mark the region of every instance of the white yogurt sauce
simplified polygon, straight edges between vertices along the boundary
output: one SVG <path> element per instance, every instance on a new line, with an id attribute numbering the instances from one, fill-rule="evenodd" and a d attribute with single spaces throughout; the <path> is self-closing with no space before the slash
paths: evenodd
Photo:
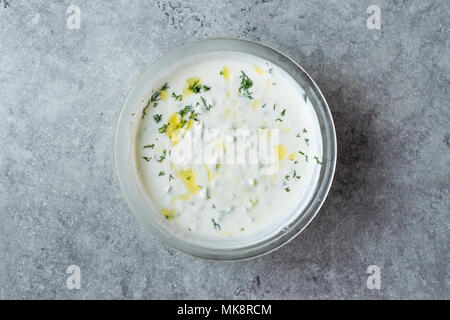
<path id="1" fill-rule="evenodd" d="M 261 238 L 279 230 L 295 217 L 298 208 L 306 203 L 317 182 L 322 158 L 322 141 L 318 121 L 312 106 L 304 91 L 287 72 L 273 64 L 254 56 L 240 53 L 216 52 L 187 58 L 171 68 L 153 85 L 137 117 L 139 122 L 135 134 L 135 153 L 137 176 L 154 209 L 159 213 L 168 231 L 180 236 L 206 240 Z M 173 159 L 174 148 L 182 146 L 188 136 L 198 140 L 202 136 L 191 134 L 203 128 L 203 136 L 210 135 L 207 129 L 278 129 L 280 142 L 273 146 L 274 152 L 279 161 L 279 168 L 272 174 L 262 174 L 261 169 L 264 159 L 259 157 L 257 163 L 233 164 L 218 164 L 201 162 L 187 163 L 176 163 Z M 215 140 L 212 146 L 219 152 L 227 153 L 229 140 L 223 137 Z M 251 143 L 247 140 L 244 148 L 248 151 Z"/>

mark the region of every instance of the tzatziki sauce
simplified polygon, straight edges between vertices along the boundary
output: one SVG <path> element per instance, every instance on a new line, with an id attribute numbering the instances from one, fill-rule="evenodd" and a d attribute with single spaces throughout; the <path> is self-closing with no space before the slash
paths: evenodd
<path id="1" fill-rule="evenodd" d="M 152 84 L 136 116 L 133 153 L 137 178 L 146 197 L 168 232 L 180 237 L 202 241 L 243 241 L 247 239 L 262 239 L 279 231 L 292 221 L 311 198 L 312 193 L 317 184 L 322 162 L 322 139 L 318 120 L 313 107 L 302 87 L 286 72 L 273 63 L 252 55 L 235 52 L 216 52 L 191 56 L 167 68 L 166 72 Z"/>

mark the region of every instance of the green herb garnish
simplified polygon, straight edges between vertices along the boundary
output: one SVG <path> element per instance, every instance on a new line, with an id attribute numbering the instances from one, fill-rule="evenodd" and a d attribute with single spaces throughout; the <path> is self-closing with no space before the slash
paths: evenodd
<path id="1" fill-rule="evenodd" d="M 142 156 L 144 157 L 142 158 L 148 162 L 151 160 L 151 157 Z"/>
<path id="2" fill-rule="evenodd" d="M 174 91 L 172 94 L 172 97 L 177 101 L 182 101 L 182 95 L 180 94 L 181 95 L 176 95 Z"/>
<path id="3" fill-rule="evenodd" d="M 211 88 L 211 87 L 204 85 L 200 85 L 200 81 L 199 80 L 195 80 L 188 88 L 188 89 L 197 94 L 201 92 L 203 90 L 205 92 L 210 90 Z"/>
<path id="4" fill-rule="evenodd" d="M 178 112 L 181 118 L 184 118 L 189 112 L 193 113 L 193 107 L 190 105 L 188 105 L 183 108 L 183 109 Z"/>
<path id="5" fill-rule="evenodd" d="M 144 107 L 142 115 L 142 119 L 145 117 L 147 108 L 153 103 L 153 106 L 155 109 L 158 104 L 158 101 L 161 100 L 160 93 L 161 91 L 166 90 L 169 88 L 167 82 L 160 88 L 160 89 L 153 92 L 146 106 L 147 107 Z"/>
<path id="6" fill-rule="evenodd" d="M 251 99 L 253 99 L 252 95 L 253 93 L 248 90 L 253 86 L 253 82 L 241 69 L 241 77 L 240 75 L 241 83 L 238 91 L 239 95 L 245 96 Z"/>
<path id="7" fill-rule="evenodd" d="M 159 176 L 164 176 L 166 173 L 164 171 L 160 171 L 159 174 Z"/>
<path id="8" fill-rule="evenodd" d="M 143 147 L 144 149 L 147 148 L 153 149 L 155 145 L 156 144 L 151 144 L 147 145 Z"/>
<path id="9" fill-rule="evenodd" d="M 211 220 L 213 224 L 214 229 L 221 230 L 221 226 L 212 218 Z"/>
<path id="10" fill-rule="evenodd" d="M 161 155 L 159 159 L 157 161 L 161 163 L 164 159 L 165 161 L 166 155 L 166 151 L 164 148 L 163 155 Z"/>
<path id="11" fill-rule="evenodd" d="M 162 114 L 155 114 L 153 117 L 156 122 L 157 123 L 159 123 L 160 122 L 162 118 Z"/>
<path id="12" fill-rule="evenodd" d="M 163 125 L 163 126 L 158 129 L 159 133 L 165 133 L 167 130 L 168 125 L 166 124 Z"/>
<path id="13" fill-rule="evenodd" d="M 208 112 L 213 106 L 210 104 L 208 105 L 205 98 L 202 96 L 201 97 L 202 102 Z"/>

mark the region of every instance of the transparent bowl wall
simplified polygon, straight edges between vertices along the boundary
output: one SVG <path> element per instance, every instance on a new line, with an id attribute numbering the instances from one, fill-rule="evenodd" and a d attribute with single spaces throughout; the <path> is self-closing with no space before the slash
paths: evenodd
<path id="1" fill-rule="evenodd" d="M 121 110 L 115 132 L 114 151 L 115 170 L 124 196 L 132 211 L 142 225 L 156 237 L 165 243 L 193 256 L 215 260 L 236 260 L 252 258 L 271 252 L 291 240 L 303 230 L 311 222 L 323 203 L 331 185 L 334 173 L 336 161 L 336 137 L 332 117 L 325 99 L 316 84 L 300 65 L 282 53 L 266 45 L 252 41 L 236 39 L 209 39 L 200 41 L 189 43 L 170 52 L 151 65 L 137 81 L 131 90 Z M 279 66 L 287 72 L 305 91 L 315 110 L 319 123 L 322 137 L 323 157 L 319 178 L 309 202 L 301 208 L 294 208 L 296 216 L 292 221 L 281 230 L 272 236 L 260 242 L 231 249 L 223 249 L 213 248 L 200 244 L 193 244 L 175 236 L 156 223 L 154 214 L 150 214 L 153 209 L 140 185 L 134 169 L 133 136 L 136 123 L 136 115 L 142 105 L 142 100 L 147 97 L 152 83 L 158 80 L 160 74 L 164 73 L 167 67 L 187 56 L 216 51 L 229 51 L 247 53 L 257 56 Z"/>

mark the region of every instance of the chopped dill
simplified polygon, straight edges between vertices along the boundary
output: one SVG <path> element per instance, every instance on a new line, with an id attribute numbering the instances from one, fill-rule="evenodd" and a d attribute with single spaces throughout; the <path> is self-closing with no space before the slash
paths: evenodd
<path id="1" fill-rule="evenodd" d="M 153 149 L 155 145 L 156 144 L 150 144 L 143 147 L 145 149 L 146 148 Z"/>
<path id="2" fill-rule="evenodd" d="M 165 161 L 166 155 L 166 151 L 164 148 L 163 155 L 161 155 L 159 159 L 157 161 L 161 163 L 164 159 Z"/>
<path id="3" fill-rule="evenodd" d="M 160 91 L 167 90 L 169 87 L 167 82 L 161 87 Z"/>
<path id="4" fill-rule="evenodd" d="M 158 129 L 159 133 L 165 133 L 167 130 L 168 125 L 166 124 L 163 125 L 163 126 Z"/>
<path id="5" fill-rule="evenodd" d="M 142 158 L 148 162 L 151 160 L 151 157 L 142 156 L 144 157 Z"/>
<path id="6" fill-rule="evenodd" d="M 176 95 L 174 91 L 172 94 L 172 97 L 177 101 L 182 101 L 182 95 L 180 94 L 181 95 Z"/>
<path id="7" fill-rule="evenodd" d="M 162 114 L 155 114 L 153 117 L 156 122 L 157 123 L 159 123 L 160 122 L 162 118 Z"/>
<path id="8" fill-rule="evenodd" d="M 252 95 L 253 93 L 248 90 L 253 86 L 253 82 L 241 69 L 241 77 L 240 75 L 241 82 L 240 86 L 238 90 L 239 95 L 240 95 L 253 99 Z"/>
<path id="9" fill-rule="evenodd" d="M 159 176 L 164 176 L 166 173 L 164 171 L 160 171 L 159 174 Z"/>
<path id="10" fill-rule="evenodd" d="M 210 104 L 208 105 L 205 98 L 202 96 L 201 97 L 202 102 L 208 112 L 212 107 L 214 106 Z"/>
<path id="11" fill-rule="evenodd" d="M 170 87 L 168 85 L 166 81 L 160 89 L 153 92 L 146 106 L 144 107 L 142 115 L 142 120 L 145 116 L 148 108 L 153 102 L 153 106 L 155 109 L 158 104 L 158 100 L 159 102 L 161 99 L 160 95 L 161 91 L 166 90 Z"/>
<path id="12" fill-rule="evenodd" d="M 213 224 L 214 229 L 221 230 L 221 228 L 220 224 L 217 223 L 214 219 L 213 217 L 211 220 Z"/>
<path id="13" fill-rule="evenodd" d="M 200 93 L 203 90 L 205 92 L 210 90 L 212 88 L 210 87 L 205 85 L 201 85 L 200 82 L 200 80 L 196 79 L 188 88 L 188 89 L 196 94 Z"/>

